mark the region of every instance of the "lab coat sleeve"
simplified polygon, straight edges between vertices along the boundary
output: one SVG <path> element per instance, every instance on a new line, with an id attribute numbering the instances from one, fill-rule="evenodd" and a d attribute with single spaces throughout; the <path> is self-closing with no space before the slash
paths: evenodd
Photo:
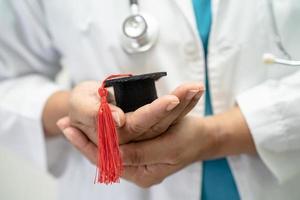
<path id="1" fill-rule="evenodd" d="M 1 29 L 0 38 L 0 145 L 16 153 L 20 156 L 32 162 L 43 169 L 47 168 L 46 158 L 44 133 L 41 121 L 41 117 L 44 105 L 50 95 L 60 88 L 53 82 L 55 75 L 60 71 L 59 58 L 59 54 L 55 51 L 48 32 L 47 31 L 40 1 L 14 0 L 0 0 L 0 25 Z"/>
<path id="2" fill-rule="evenodd" d="M 281 183 L 286 181 L 300 174 L 300 71 L 280 80 L 270 80 L 243 93 L 237 97 L 237 101 L 245 117 L 252 134 L 259 155 L 269 169 Z"/>

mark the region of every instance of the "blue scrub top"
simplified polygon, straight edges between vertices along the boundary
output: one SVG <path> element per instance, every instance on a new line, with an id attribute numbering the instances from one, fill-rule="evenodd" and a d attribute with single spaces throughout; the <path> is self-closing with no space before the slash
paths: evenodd
<path id="1" fill-rule="evenodd" d="M 233 177 L 229 166 L 226 158 L 219 159 L 213 160 L 203 162 L 203 172 L 202 195 L 201 200 L 238 200 L 240 199 L 238 191 Z M 209 35 L 211 27 L 212 18 L 211 11 L 211 4 L 210 0 L 193 0 L 194 10 L 199 34 L 202 41 L 205 55 L 205 83 L 206 87 L 205 96 L 205 116 L 213 115 L 213 111 L 209 86 L 208 70 L 207 63 L 207 55 L 208 49 Z"/>

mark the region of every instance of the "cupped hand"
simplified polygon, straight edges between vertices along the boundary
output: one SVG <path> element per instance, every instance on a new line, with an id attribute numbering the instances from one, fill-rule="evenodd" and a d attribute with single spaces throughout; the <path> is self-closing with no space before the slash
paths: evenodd
<path id="1" fill-rule="evenodd" d="M 165 178 L 196 161 L 213 157 L 215 155 L 214 151 L 217 151 L 217 137 L 211 132 L 209 127 L 203 118 L 198 117 L 188 116 L 179 121 L 178 123 L 173 126 L 165 133 L 151 140 L 144 141 L 122 145 L 120 149 L 125 167 L 123 175 L 123 178 L 136 184 L 141 187 L 148 187 L 162 182 Z"/>
<path id="2" fill-rule="evenodd" d="M 128 113 L 126 115 L 125 125 L 118 130 L 119 136 L 120 144 L 124 144 L 133 141 L 139 141 L 153 138 L 158 136 L 163 133 L 173 124 L 174 124 L 192 110 L 198 102 L 202 95 L 204 90 L 203 84 L 191 83 L 187 83 L 178 87 L 169 95 L 159 98 L 152 103 L 144 106 L 138 109 L 134 112 Z"/>

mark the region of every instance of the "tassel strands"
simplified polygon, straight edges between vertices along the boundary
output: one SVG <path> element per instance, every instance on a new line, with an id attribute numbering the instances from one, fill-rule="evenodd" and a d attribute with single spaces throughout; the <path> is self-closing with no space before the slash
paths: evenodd
<path id="1" fill-rule="evenodd" d="M 115 78 L 127 76 L 132 76 L 129 74 L 122 74 L 118 75 L 112 75 L 107 78 L 103 82 L 101 86 L 98 90 L 99 95 L 101 99 L 101 102 L 98 113 L 98 122 L 97 126 L 98 130 L 98 153 L 97 170 L 95 179 L 95 183 L 113 184 L 119 182 L 123 170 L 123 166 L 121 157 L 119 149 L 119 141 L 114 121 L 112 115 L 112 113 L 107 100 L 108 96 L 108 91 L 105 87 L 105 81 Z"/>

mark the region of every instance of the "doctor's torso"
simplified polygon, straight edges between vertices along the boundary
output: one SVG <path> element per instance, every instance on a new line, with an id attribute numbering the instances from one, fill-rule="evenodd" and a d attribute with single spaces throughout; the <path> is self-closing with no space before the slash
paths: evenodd
<path id="1" fill-rule="evenodd" d="M 102 80 L 107 74 L 124 72 L 141 73 L 159 71 L 168 71 L 169 77 L 162 81 L 160 93 L 166 93 L 175 87 L 180 83 L 188 81 L 204 81 L 204 57 L 202 47 L 197 33 L 192 5 L 190 1 L 168 0 L 158 2 L 154 1 L 141 1 L 141 12 L 153 16 L 159 25 L 159 36 L 155 47 L 148 52 L 134 55 L 130 55 L 124 52 L 121 45 L 122 25 L 124 20 L 130 13 L 128 1 L 98 1 L 94 0 L 82 1 L 43 1 L 46 12 L 46 23 L 55 46 L 62 55 L 62 65 L 70 70 L 72 81 L 77 82 L 89 79 Z M 271 52 L 281 56 L 282 54 L 275 44 L 266 1 L 244 1 L 239 3 L 232 1 L 213 1 L 213 23 L 209 43 L 208 64 L 212 87 L 213 103 L 216 111 L 220 112 L 234 103 L 233 97 L 242 91 L 270 77 L 282 76 L 281 68 L 273 69 L 262 64 L 261 57 L 264 52 Z M 220 96 L 224 99 L 219 101 Z M 246 78 L 243 73 L 247 74 Z M 235 82 L 239 82 L 238 86 Z"/>
<path id="2" fill-rule="evenodd" d="M 160 81 L 157 87 L 160 94 L 166 94 L 176 87 L 181 83 L 191 81 L 204 82 L 204 53 L 198 35 L 191 1 L 173 0 L 141 0 L 141 11 L 152 16 L 157 20 L 159 27 L 159 36 L 156 45 L 148 52 L 132 55 L 125 53 L 120 43 L 121 31 L 123 21 L 130 13 L 128 1 L 112 0 L 56 0 L 48 1 L 44 0 L 39 3 L 32 3 L 44 16 L 42 20 L 51 38 L 53 48 L 59 53 L 61 60 L 61 65 L 69 70 L 71 82 L 76 83 L 86 80 L 103 80 L 108 74 L 128 72 L 137 74 L 160 71 L 168 71 L 168 76 Z M 264 52 L 271 52 L 282 57 L 282 53 L 275 44 L 275 38 L 270 22 L 267 5 L 267 1 L 257 0 L 234 1 L 234 0 L 220 1 L 214 0 L 212 4 L 213 21 L 208 50 L 208 65 L 213 107 L 216 113 L 222 112 L 235 104 L 235 97 L 245 90 L 251 88 L 269 78 L 276 78 L 293 73 L 296 69 L 281 67 L 270 67 L 262 64 L 261 59 Z M 134 200 L 143 199 L 199 199 L 201 184 L 201 163 L 196 163 L 167 178 L 163 183 L 148 190 L 144 190 L 124 181 L 120 184 L 112 186 L 105 186 L 93 185 L 94 167 L 74 150 L 66 147 L 66 157 L 62 163 L 52 163 L 53 169 L 59 165 L 59 170 L 53 170 L 60 181 L 61 199 L 126 199 Z M 277 189 L 278 184 L 261 160 L 257 156 L 243 156 L 232 157 L 230 161 L 240 194 L 243 199 L 281 199 L 288 193 L 296 195 L 293 181 Z M 203 99 L 194 111 L 199 114 L 203 115 Z M 290 17 L 280 10 L 274 12 L 277 17 Z M 292 13 L 300 12 L 300 7 L 291 9 Z M 259 184 L 269 185 L 263 190 Z M 292 53 L 299 58 L 299 54 L 293 53 L 297 50 L 291 49 Z M 284 30 L 280 33 L 288 35 L 288 31 Z M 63 142 L 55 145 L 62 146 L 67 145 Z M 30 41 L 35 44 L 40 41 Z M 284 38 L 295 37 L 291 35 Z M 289 42 L 289 38 L 283 41 Z"/>

